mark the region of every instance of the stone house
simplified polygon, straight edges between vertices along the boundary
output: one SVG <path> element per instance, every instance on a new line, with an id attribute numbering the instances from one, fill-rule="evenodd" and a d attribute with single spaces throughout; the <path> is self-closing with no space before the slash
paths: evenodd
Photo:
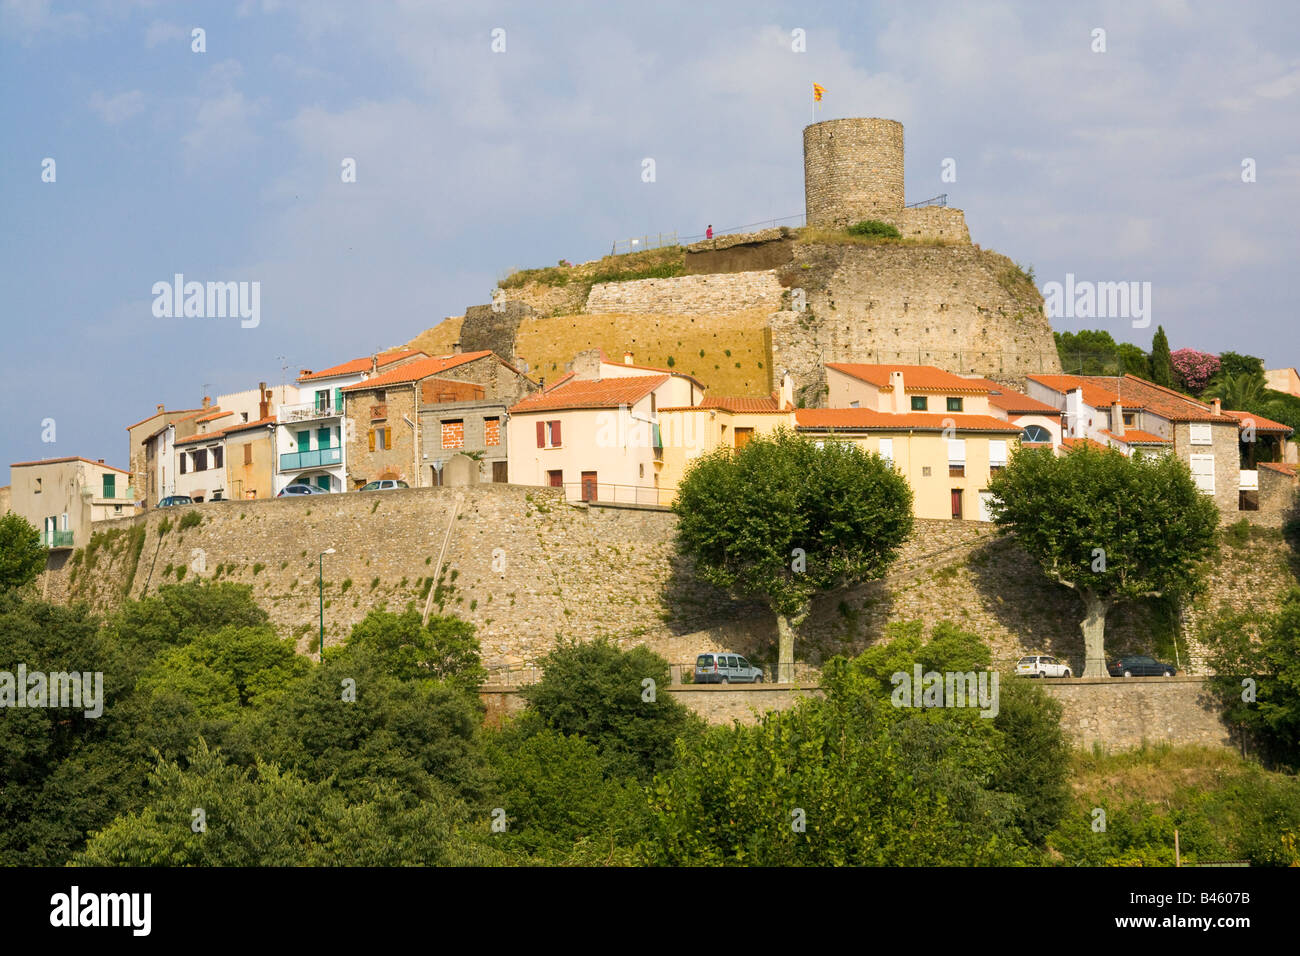
<path id="1" fill-rule="evenodd" d="M 303 369 L 297 380 L 297 401 L 278 405 L 275 412 L 276 424 L 273 441 L 276 456 L 273 493 L 278 494 L 287 485 L 295 483 L 309 484 L 326 491 L 341 492 L 348 490 L 348 433 L 359 426 L 347 422 L 343 389 L 428 356 L 420 350 L 401 348 L 357 358 L 322 370 Z"/>
<path id="2" fill-rule="evenodd" d="M 535 383 L 490 350 L 420 358 L 342 389 L 346 417 L 354 424 L 346 446 L 348 487 L 355 490 L 374 480 L 397 479 L 416 487 L 444 484 L 443 467 L 457 459 L 456 482 L 506 481 L 507 460 L 503 428 L 509 406 L 538 389 Z M 464 464 L 481 455 L 475 466 Z"/>
<path id="3" fill-rule="evenodd" d="M 156 412 L 144 419 L 126 427 L 128 434 L 128 467 L 131 474 L 130 486 L 133 492 L 133 498 L 147 507 L 158 500 L 159 471 L 156 465 L 150 462 L 149 449 L 151 441 L 164 429 L 191 416 L 203 413 L 209 405 L 205 400 L 203 407 L 168 411 L 161 402 L 156 407 Z"/>
<path id="4" fill-rule="evenodd" d="M 134 512 L 134 500 L 128 492 L 131 472 L 81 457 L 67 457 L 11 464 L 10 509 L 22 516 L 41 531 L 43 543 L 52 551 L 83 547 L 89 542 L 95 522 L 131 516 Z"/>
<path id="5" fill-rule="evenodd" d="M 145 508 L 154 507 L 163 498 L 177 493 L 175 489 L 178 472 L 175 444 L 177 440 L 194 435 L 200 430 L 199 419 L 206 417 L 214 411 L 209 400 L 205 396 L 202 407 L 180 416 L 162 425 L 142 439 L 144 470 L 144 490 L 141 496 L 137 487 L 137 498 L 142 501 Z"/>
<path id="6" fill-rule="evenodd" d="M 1027 390 L 1031 396 L 1061 409 L 1063 438 L 1090 440 L 1123 452 L 1172 453 L 1186 462 L 1199 489 L 1212 497 L 1226 521 L 1245 517 L 1255 521 L 1263 502 L 1269 502 L 1269 514 L 1262 517 L 1265 523 L 1278 523 L 1290 504 L 1284 485 L 1290 481 L 1281 470 L 1258 467 L 1262 463 L 1282 463 L 1288 458 L 1292 428 L 1249 413 L 1224 410 L 1217 399 L 1205 403 L 1132 375 L 1112 376 L 1035 375 L 1027 376 Z"/>

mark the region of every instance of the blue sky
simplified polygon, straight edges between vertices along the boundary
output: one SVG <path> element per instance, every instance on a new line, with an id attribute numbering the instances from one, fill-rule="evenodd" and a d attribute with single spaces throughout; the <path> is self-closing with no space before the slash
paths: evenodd
<path id="1" fill-rule="evenodd" d="M 820 118 L 882 115 L 905 123 L 908 201 L 945 192 L 966 214 L 973 240 L 1035 268 L 1038 280 L 1151 281 L 1153 325 L 1140 331 L 1119 320 L 1056 321 L 1058 330 L 1099 326 L 1145 347 L 1160 323 L 1173 345 L 1259 354 L 1269 367 L 1298 365 L 1293 279 L 1300 246 L 1300 22 L 1288 3 L 805 3 L 428 3 L 282 2 L 202 3 L 0 0 L 0 270 L 5 374 L 0 379 L 0 463 L 73 454 L 126 465 L 126 427 L 155 408 L 196 406 L 203 393 L 235 391 L 394 345 L 488 297 L 508 269 L 596 258 L 617 238 L 673 229 L 684 235 L 803 212 L 801 128 L 811 120 L 811 82 L 828 88 Z M 243 329 L 237 319 L 155 318 L 151 287 L 178 272 L 193 280 L 261 282 L 261 324 Z M 356 158 L 357 183 L 340 182 L 343 158 Z M 943 159 L 956 159 L 957 182 L 940 182 Z M 1257 182 L 1241 182 L 1242 159 L 1255 159 Z M 656 159 L 656 182 L 641 182 L 644 157 Z M 205 30 L 206 53 L 192 52 L 192 28 Z M 41 182 L 43 159 L 56 160 L 56 182 Z M 55 419 L 57 442 L 42 442 L 42 421 Z M 1106 30 L 1106 53 L 1092 52 L 1094 28 Z M 806 31 L 806 53 L 791 50 L 793 29 Z M 505 53 L 491 51 L 493 29 L 505 30 Z"/>

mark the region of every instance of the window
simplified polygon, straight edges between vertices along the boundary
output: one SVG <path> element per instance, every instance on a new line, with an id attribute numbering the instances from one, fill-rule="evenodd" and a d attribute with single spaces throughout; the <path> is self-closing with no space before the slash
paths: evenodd
<path id="1" fill-rule="evenodd" d="M 42 480 L 39 476 L 35 479 L 35 483 L 34 494 L 40 494 L 42 490 Z"/>
<path id="2" fill-rule="evenodd" d="M 989 440 L 989 462 L 991 471 L 1000 471 L 1006 466 L 1007 460 L 1007 444 L 1006 440 Z"/>
<path id="3" fill-rule="evenodd" d="M 849 407 L 856 409 L 860 407 L 860 402 L 856 400 L 849 402 Z"/>
<path id="4" fill-rule="evenodd" d="M 441 422 L 441 448 L 465 448 L 464 433 L 464 423 L 462 418 L 454 420 L 445 420 Z"/>
<path id="5" fill-rule="evenodd" d="M 188 454 L 182 451 L 178 454 L 179 466 L 179 474 L 187 474 L 187 462 Z"/>
<path id="6" fill-rule="evenodd" d="M 562 442 L 561 423 L 558 419 L 551 421 L 540 421 L 536 423 L 537 448 L 550 448 L 561 447 Z"/>
<path id="7" fill-rule="evenodd" d="M 1051 443 L 1051 435 L 1045 427 L 1035 424 L 1030 424 L 1025 427 L 1021 435 L 1021 441 L 1028 443 Z"/>
<path id="8" fill-rule="evenodd" d="M 930 477 L 932 473 L 931 466 L 922 466 L 922 477 Z"/>
<path id="9" fill-rule="evenodd" d="M 738 427 L 733 430 L 734 440 L 734 446 L 737 450 L 741 449 L 752 439 L 754 430 L 752 427 Z"/>
<path id="10" fill-rule="evenodd" d="M 1214 494 L 1215 486 L 1215 461 L 1213 455 L 1190 455 L 1189 462 L 1191 473 L 1198 490 L 1208 494 Z"/>
<path id="11" fill-rule="evenodd" d="M 952 439 L 948 441 L 949 453 L 949 477 L 964 477 L 965 473 L 966 453 L 966 441 L 959 439 Z"/>
<path id="12" fill-rule="evenodd" d="M 892 466 L 893 462 L 893 438 L 881 438 L 879 441 L 879 456 Z"/>
<path id="13" fill-rule="evenodd" d="M 948 412 L 962 412 L 963 408 L 963 397 L 948 397 L 946 401 L 946 407 Z"/>
<path id="14" fill-rule="evenodd" d="M 328 428 L 319 428 L 317 431 L 317 447 L 320 449 L 327 449 L 331 447 L 331 430 Z"/>
<path id="15" fill-rule="evenodd" d="M 1211 426 L 1208 424 L 1192 424 L 1190 427 L 1190 444 L 1195 445 L 1212 445 L 1212 439 Z"/>
<path id="16" fill-rule="evenodd" d="M 303 453 L 310 450 L 310 431 L 305 430 L 297 432 L 296 436 L 298 453 Z"/>
<path id="17" fill-rule="evenodd" d="M 383 428 L 374 428 L 369 430 L 369 450 L 373 452 L 377 450 L 386 450 L 391 448 L 391 427 L 385 427 Z"/>
<path id="18" fill-rule="evenodd" d="M 1133 426 L 1135 417 L 1134 413 L 1126 412 L 1122 414 L 1122 420 L 1125 426 L 1129 427 Z"/>
<path id="19" fill-rule="evenodd" d="M 500 417 L 490 417 L 484 419 L 484 443 L 486 447 L 492 447 L 501 445 L 500 421 Z"/>
<path id="20" fill-rule="evenodd" d="M 207 457 L 207 450 L 204 449 L 193 452 L 193 464 L 195 473 L 206 470 L 208 466 Z"/>
<path id="21" fill-rule="evenodd" d="M 243 446 L 243 462 L 246 466 L 252 464 L 253 460 L 253 449 L 251 443 L 248 443 Z"/>
<path id="22" fill-rule="evenodd" d="M 315 392 L 315 410 L 319 413 L 324 413 L 330 411 L 331 407 L 330 396 L 330 389 L 322 389 Z"/>
<path id="23" fill-rule="evenodd" d="M 911 410 L 916 411 L 928 411 L 928 398 L 925 396 L 911 396 Z"/>
<path id="24" fill-rule="evenodd" d="M 241 423 L 247 423 L 249 419 L 249 416 L 247 412 L 241 412 Z"/>
<path id="25" fill-rule="evenodd" d="M 116 497 L 115 490 L 115 475 L 105 473 L 102 477 L 102 497 L 111 499 Z"/>
<path id="26" fill-rule="evenodd" d="M 562 470 L 552 470 L 547 472 L 548 480 L 548 485 L 551 487 L 562 487 L 563 483 L 562 476 Z"/>
<path id="27" fill-rule="evenodd" d="M 223 466 L 224 456 L 224 451 L 222 447 L 219 446 L 212 449 L 212 466 L 215 468 L 219 468 Z"/>

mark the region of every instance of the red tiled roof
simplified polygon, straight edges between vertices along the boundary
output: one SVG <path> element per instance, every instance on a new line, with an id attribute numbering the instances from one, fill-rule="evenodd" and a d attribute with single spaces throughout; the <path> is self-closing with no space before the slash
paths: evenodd
<path id="1" fill-rule="evenodd" d="M 616 366 L 679 376 L 690 380 L 703 387 L 703 383 L 692 375 L 667 368 L 654 367 L 624 362 L 617 362 L 609 358 L 602 349 L 600 353 L 601 363 Z"/>
<path id="2" fill-rule="evenodd" d="M 980 431 L 1010 434 L 1020 434 L 1021 428 L 1006 421 L 986 415 L 968 414 L 909 413 L 893 414 L 867 409 L 838 409 L 799 409 L 795 411 L 796 425 L 799 430 L 824 430 L 828 429 L 851 430 L 914 430 L 937 431 L 953 428 L 957 431 Z"/>
<path id="3" fill-rule="evenodd" d="M 30 461 L 10 464 L 11 468 L 79 461 L 86 462 L 95 466 L 115 471 L 124 474 L 131 474 L 129 471 L 104 464 L 103 462 L 96 461 L 79 456 L 68 456 L 58 458 Z"/>
<path id="4" fill-rule="evenodd" d="M 372 364 L 372 356 L 365 356 L 322 370 L 301 373 L 297 381 L 303 382 L 344 375 L 357 374 L 370 371 Z M 408 357 L 427 354 L 420 350 L 401 348 L 377 354 L 378 367 L 381 368 Z"/>
<path id="5" fill-rule="evenodd" d="M 1163 438 L 1152 433 L 1137 429 L 1126 429 L 1122 436 L 1117 435 L 1106 429 L 1098 429 L 1099 433 L 1122 443 L 1131 445 L 1140 444 L 1172 444 L 1171 440 Z"/>
<path id="6" fill-rule="evenodd" d="M 1082 388 L 1084 401 L 1094 408 L 1101 409 L 1113 405 L 1115 401 L 1122 400 L 1124 409 L 1147 409 L 1169 421 L 1223 423 L 1236 420 L 1229 415 L 1215 415 L 1210 406 L 1175 391 L 1129 374 L 1120 377 L 1110 376 L 1034 375 L 1026 377 L 1062 393 L 1077 387 Z"/>
<path id="7" fill-rule="evenodd" d="M 1036 414 L 1055 417 L 1063 413 L 1056 407 L 1032 398 L 1006 386 L 985 378 L 972 378 L 967 381 L 986 387 L 989 391 L 988 403 L 1009 413 Z"/>
<path id="8" fill-rule="evenodd" d="M 654 376 L 634 376 L 592 380 L 575 380 L 543 393 L 529 396 L 508 410 L 512 414 L 524 414 L 542 411 L 566 409 L 615 407 L 633 404 L 669 380 L 669 375 L 665 374 Z"/>
<path id="9" fill-rule="evenodd" d="M 1106 446 L 1103 445 L 1090 438 L 1071 438 L 1067 437 L 1062 439 L 1062 447 L 1068 450 L 1084 446 L 1099 450 L 1106 450 Z"/>
<path id="10" fill-rule="evenodd" d="M 545 386 L 543 391 L 548 392 L 556 388 L 575 377 L 576 373 L 572 371 L 568 371 L 553 382 Z"/>
<path id="11" fill-rule="evenodd" d="M 258 420 L 238 424 L 227 427 L 224 431 L 227 434 L 269 425 L 273 425 L 277 423 L 276 416 L 272 415 Z"/>
<path id="12" fill-rule="evenodd" d="M 125 426 L 128 431 L 137 427 L 155 418 L 166 415 L 175 414 L 186 414 L 205 410 L 201 409 L 178 409 L 158 411 L 131 425 Z"/>
<path id="13" fill-rule="evenodd" d="M 904 390 L 961 392 L 977 394 L 986 393 L 990 390 L 980 380 L 968 379 L 932 366 L 921 365 L 835 363 L 827 363 L 825 367 L 869 383 L 883 390 L 891 390 L 890 377 L 892 372 L 899 371 L 903 372 Z"/>
<path id="14" fill-rule="evenodd" d="M 495 354 L 489 350 L 418 359 L 358 383 L 343 387 L 342 392 L 361 391 L 401 384 L 409 384 L 440 373 L 447 370 Z"/>
<path id="15" fill-rule="evenodd" d="M 661 408 L 660 411 L 693 411 L 724 410 L 736 413 L 765 414 L 787 414 L 795 408 L 788 402 L 784 408 L 778 407 L 776 395 L 763 398 L 723 396 L 710 396 L 704 398 L 699 405 L 691 406 L 678 406 Z"/>
<path id="16" fill-rule="evenodd" d="M 1291 477 L 1297 477 L 1297 466 L 1284 463 L 1262 462 L 1257 466 L 1280 472 Z"/>
<path id="17" fill-rule="evenodd" d="M 226 436 L 227 430 L 220 430 L 197 434 L 176 440 L 173 445 L 178 446 L 183 444 L 198 443 L 217 439 Z"/>
<path id="18" fill-rule="evenodd" d="M 196 419 L 196 422 L 203 423 L 221 418 L 233 414 L 233 411 L 224 411 L 219 408 L 211 409 L 209 414 L 203 416 Z"/>
<path id="19" fill-rule="evenodd" d="M 1289 433 L 1293 431 L 1292 427 L 1266 418 L 1255 413 L 1224 409 L 1223 414 L 1238 419 L 1244 429 L 1248 420 L 1252 422 L 1256 431 Z"/>

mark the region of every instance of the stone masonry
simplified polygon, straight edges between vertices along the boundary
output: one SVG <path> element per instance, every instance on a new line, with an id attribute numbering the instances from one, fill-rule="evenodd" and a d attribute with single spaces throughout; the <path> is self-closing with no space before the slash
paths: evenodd
<path id="1" fill-rule="evenodd" d="M 773 270 L 751 272 L 690 276 L 605 283 L 593 285 L 587 301 L 587 313 L 726 313 L 763 305 L 775 311 L 780 306 L 782 289 Z"/>

